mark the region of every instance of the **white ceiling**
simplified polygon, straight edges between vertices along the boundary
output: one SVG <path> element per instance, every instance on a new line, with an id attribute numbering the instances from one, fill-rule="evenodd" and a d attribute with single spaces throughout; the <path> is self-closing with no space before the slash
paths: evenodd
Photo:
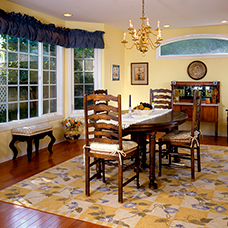
<path id="1" fill-rule="evenodd" d="M 9 1 L 26 7 L 64 20 L 88 22 L 104 23 L 120 30 L 126 31 L 129 24 L 128 22 L 130 18 L 135 28 L 141 27 L 142 3 L 141 0 L 7 0 Z M 160 25 L 171 24 L 170 28 L 191 27 L 197 26 L 218 25 L 221 20 L 228 20 L 228 0 L 145 0 L 145 16 L 149 18 L 152 28 L 156 28 L 157 20 L 160 20 Z M 64 13 L 70 13 L 74 15 L 71 18 L 67 18 L 62 15 Z"/>

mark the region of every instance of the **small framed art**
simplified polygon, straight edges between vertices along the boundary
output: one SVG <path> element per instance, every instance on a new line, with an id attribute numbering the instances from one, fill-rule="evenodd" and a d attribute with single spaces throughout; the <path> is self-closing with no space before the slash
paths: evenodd
<path id="1" fill-rule="evenodd" d="M 148 63 L 131 63 L 131 84 L 134 85 L 148 85 Z"/>
<path id="2" fill-rule="evenodd" d="M 112 81 L 116 81 L 120 80 L 120 65 L 112 65 L 112 70 L 111 68 L 112 76 Z"/>

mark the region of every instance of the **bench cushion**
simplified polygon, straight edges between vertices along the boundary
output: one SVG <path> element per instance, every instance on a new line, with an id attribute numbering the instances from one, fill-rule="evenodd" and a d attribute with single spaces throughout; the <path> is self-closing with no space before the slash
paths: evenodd
<path id="1" fill-rule="evenodd" d="M 13 128 L 12 130 L 12 134 L 15 135 L 27 136 L 31 136 L 46 132 L 51 131 L 53 128 L 53 126 L 48 124 L 39 124 L 35 125 L 32 125 L 23 127 Z"/>

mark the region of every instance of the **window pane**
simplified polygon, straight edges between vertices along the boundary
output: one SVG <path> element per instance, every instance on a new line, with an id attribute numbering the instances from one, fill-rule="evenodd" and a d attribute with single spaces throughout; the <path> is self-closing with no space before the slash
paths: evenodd
<path id="1" fill-rule="evenodd" d="M 43 84 L 49 84 L 49 72 L 47 71 L 43 71 Z"/>
<path id="2" fill-rule="evenodd" d="M 31 55 L 30 58 L 30 68 L 33 69 L 38 69 L 38 56 L 33 55 L 35 56 Z"/>
<path id="3" fill-rule="evenodd" d="M 202 55 L 209 54 L 207 55 L 214 54 L 228 54 L 228 40 L 217 39 L 207 38 L 198 38 L 194 39 L 188 39 L 177 41 L 171 43 L 165 44 L 161 46 L 161 56 L 174 55 Z"/>
<path id="4" fill-rule="evenodd" d="M 23 87 L 25 86 L 21 87 L 20 88 L 20 101 L 24 100 L 28 100 L 28 87 L 27 86 Z"/>
<path id="5" fill-rule="evenodd" d="M 7 102 L 7 87 L 5 86 L 0 86 L 0 102 Z"/>
<path id="6" fill-rule="evenodd" d="M 38 42 L 30 41 L 30 53 L 34 54 L 38 54 Z"/>
<path id="7" fill-rule="evenodd" d="M 75 48 L 74 51 L 74 58 L 83 58 L 83 48 Z"/>
<path id="8" fill-rule="evenodd" d="M 75 106 L 74 107 L 75 110 L 79 109 L 83 109 L 83 104 L 84 106 L 83 99 L 84 98 L 75 98 L 74 101 Z"/>
<path id="9" fill-rule="evenodd" d="M 18 51 L 18 38 L 12 36 L 8 36 L 8 50 L 13 51 Z"/>
<path id="10" fill-rule="evenodd" d="M 22 102 L 24 103 L 20 103 L 20 119 L 24 119 L 28 118 L 28 102 Z"/>
<path id="11" fill-rule="evenodd" d="M 18 70 L 9 70 L 8 73 L 8 84 L 18 84 Z"/>
<path id="12" fill-rule="evenodd" d="M 74 75 L 74 83 L 83 83 L 83 73 L 81 72 L 75 72 Z"/>
<path id="13" fill-rule="evenodd" d="M 0 49 L 3 50 L 7 50 L 7 39 L 6 35 L 0 34 Z"/>
<path id="14" fill-rule="evenodd" d="M 43 98 L 49 98 L 49 86 L 43 86 Z"/>
<path id="15" fill-rule="evenodd" d="M 49 69 L 49 57 L 43 57 L 43 69 Z"/>
<path id="16" fill-rule="evenodd" d="M 9 121 L 16 120 L 18 119 L 17 115 L 18 117 L 18 104 L 16 103 L 12 103 L 14 104 L 9 104 L 8 107 L 8 115 Z"/>
<path id="17" fill-rule="evenodd" d="M 50 55 L 53 56 L 57 56 L 57 52 L 56 47 L 55 45 L 50 45 Z"/>
<path id="18" fill-rule="evenodd" d="M 50 72 L 50 83 L 52 84 L 56 84 L 57 83 L 56 78 L 56 72 Z"/>
<path id="19" fill-rule="evenodd" d="M 28 53 L 28 40 L 23 38 L 20 38 L 20 52 L 24 52 Z"/>
<path id="20" fill-rule="evenodd" d="M 28 71 L 26 70 L 20 70 L 20 76 L 19 83 L 22 84 L 28 84 Z"/>
<path id="21" fill-rule="evenodd" d="M 38 71 L 30 71 L 30 84 L 38 84 Z"/>
<path id="22" fill-rule="evenodd" d="M 45 100 L 43 103 L 43 114 L 45 114 L 49 113 L 49 100 Z"/>
<path id="23" fill-rule="evenodd" d="M 30 117 L 38 117 L 38 101 L 33 101 L 35 102 L 30 102 Z"/>
<path id="24" fill-rule="evenodd" d="M 94 83 L 93 73 L 85 73 L 85 83 Z"/>
<path id="25" fill-rule="evenodd" d="M 85 58 L 94 58 L 94 49 L 89 49 L 85 48 Z"/>
<path id="26" fill-rule="evenodd" d="M 20 54 L 20 59 L 19 66 L 20 68 L 24 68 L 28 69 L 28 55 L 24 54 Z"/>
<path id="27" fill-rule="evenodd" d="M 6 85 L 7 84 L 7 80 L 6 69 L 0 69 L 0 85 Z"/>
<path id="28" fill-rule="evenodd" d="M 85 71 L 92 71 L 93 69 L 93 60 L 85 60 Z"/>
<path id="29" fill-rule="evenodd" d="M 83 85 L 75 85 L 74 88 L 74 96 L 83 96 Z"/>
<path id="30" fill-rule="evenodd" d="M 0 104 L 0 123 L 5 122 L 6 122 L 7 118 L 6 120 L 7 105 L 5 104 Z"/>
<path id="31" fill-rule="evenodd" d="M 85 93 L 89 95 L 93 93 L 94 87 L 93 85 L 86 85 L 85 88 Z"/>
<path id="32" fill-rule="evenodd" d="M 52 112 L 52 113 L 57 111 L 57 101 L 55 100 L 50 100 L 50 110 L 51 108 L 50 112 Z"/>
<path id="33" fill-rule="evenodd" d="M 30 100 L 38 99 L 38 86 L 30 86 Z"/>
<path id="34" fill-rule="evenodd" d="M 56 92 L 56 86 L 50 86 L 50 98 L 56 98 L 57 96 L 57 92 L 56 94 L 57 90 Z"/>
<path id="35" fill-rule="evenodd" d="M 77 71 L 82 71 L 83 69 L 83 60 L 74 60 L 74 70 Z"/>
<path id="36" fill-rule="evenodd" d="M 0 67 L 6 67 L 7 59 L 6 60 L 7 56 L 7 55 L 5 51 L 0 51 Z"/>
<path id="37" fill-rule="evenodd" d="M 13 101 L 17 101 L 18 99 L 18 87 L 8 87 L 8 100 L 9 102 Z"/>
<path id="38" fill-rule="evenodd" d="M 43 43 L 43 55 L 49 55 L 49 45 L 47 43 Z"/>
<path id="39" fill-rule="evenodd" d="M 18 54 L 16 53 L 8 53 L 8 67 L 11 68 L 17 68 L 18 66 Z"/>
<path id="40" fill-rule="evenodd" d="M 56 70 L 56 58 L 50 58 L 50 69 L 52 70 Z"/>

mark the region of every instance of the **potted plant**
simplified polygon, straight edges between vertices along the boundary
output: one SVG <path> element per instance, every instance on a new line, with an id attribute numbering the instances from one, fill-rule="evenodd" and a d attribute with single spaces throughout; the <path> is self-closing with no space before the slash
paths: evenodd
<path id="1" fill-rule="evenodd" d="M 80 117 L 69 117 L 67 118 L 61 122 L 61 123 L 65 130 L 64 135 L 64 136 L 68 141 L 69 142 L 75 142 L 80 136 L 84 129 L 83 124 L 84 126 L 83 119 Z"/>

